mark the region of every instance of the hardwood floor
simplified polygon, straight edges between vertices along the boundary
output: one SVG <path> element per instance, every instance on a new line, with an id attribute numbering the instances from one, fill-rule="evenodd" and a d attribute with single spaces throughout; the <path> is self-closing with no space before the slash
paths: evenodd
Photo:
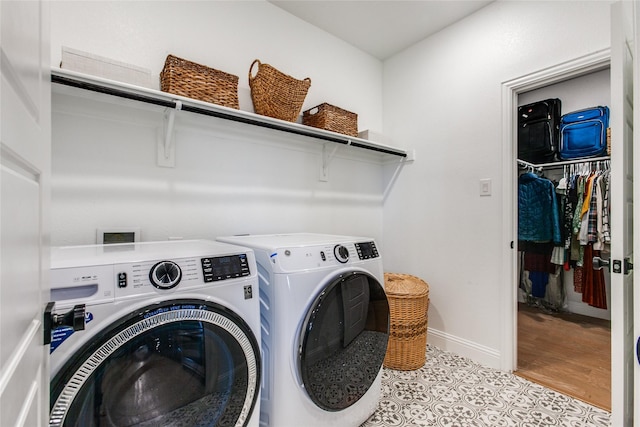
<path id="1" fill-rule="evenodd" d="M 527 379 L 606 410 L 611 411 L 610 347 L 611 343 L 610 321 L 569 313 L 558 313 L 548 314 L 539 309 L 520 303 L 518 313 L 518 369 L 515 374 Z"/>

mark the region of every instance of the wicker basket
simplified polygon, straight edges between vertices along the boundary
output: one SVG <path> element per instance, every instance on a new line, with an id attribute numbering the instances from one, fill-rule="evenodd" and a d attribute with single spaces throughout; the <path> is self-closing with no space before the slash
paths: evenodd
<path id="1" fill-rule="evenodd" d="M 327 130 L 351 136 L 358 137 L 357 120 L 357 114 L 345 110 L 327 103 L 323 103 L 315 107 L 303 112 L 303 124 L 310 126 Z"/>
<path id="2" fill-rule="evenodd" d="M 248 76 L 250 89 L 255 112 L 258 114 L 292 122 L 296 122 L 299 115 L 308 90 L 311 84 L 311 80 L 307 78 L 299 80 L 285 74 L 268 64 L 261 63 L 257 58 L 251 65 Z M 252 76 L 252 70 L 257 63 L 258 69 L 255 76 Z"/>
<path id="3" fill-rule="evenodd" d="M 426 348 L 429 298 L 429 285 L 420 278 L 407 274 L 385 273 L 385 290 L 389 304 L 390 316 L 390 334 L 387 351 L 383 362 L 385 367 L 400 370 L 413 370 L 422 367 L 426 360 Z"/>
<path id="4" fill-rule="evenodd" d="M 239 109 L 238 94 L 238 77 L 224 72 L 168 54 L 160 78 L 162 91 L 232 108 Z"/>

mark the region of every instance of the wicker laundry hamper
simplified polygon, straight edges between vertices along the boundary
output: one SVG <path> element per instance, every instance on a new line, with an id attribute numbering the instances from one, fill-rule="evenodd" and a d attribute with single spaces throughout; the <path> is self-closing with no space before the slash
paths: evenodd
<path id="1" fill-rule="evenodd" d="M 390 316 L 390 335 L 386 355 L 383 363 L 385 367 L 398 370 L 413 370 L 422 367 L 426 360 L 426 348 L 429 298 L 429 285 L 420 278 L 408 274 L 390 273 L 385 273 L 385 290 L 389 304 Z"/>

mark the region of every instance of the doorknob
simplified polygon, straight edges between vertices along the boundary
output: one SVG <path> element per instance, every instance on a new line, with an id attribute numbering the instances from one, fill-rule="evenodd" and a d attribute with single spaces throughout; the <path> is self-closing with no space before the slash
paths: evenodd
<path id="1" fill-rule="evenodd" d="M 597 257 L 593 257 L 593 269 L 596 270 L 600 270 L 604 268 L 605 266 L 609 271 L 611 268 L 610 259 L 604 259 L 600 257 L 596 256 Z"/>
<path id="2" fill-rule="evenodd" d="M 616 273 L 624 273 L 625 275 L 629 274 L 632 269 L 633 271 L 633 264 L 630 257 L 625 258 L 623 261 L 619 260 L 613 260 L 612 262 L 609 260 L 603 259 L 599 257 L 593 257 L 593 270 L 599 270 L 605 267 L 611 272 Z"/>

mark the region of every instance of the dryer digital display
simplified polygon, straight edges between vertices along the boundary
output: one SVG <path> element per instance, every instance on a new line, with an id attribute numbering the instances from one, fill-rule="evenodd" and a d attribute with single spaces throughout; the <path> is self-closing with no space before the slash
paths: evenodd
<path id="1" fill-rule="evenodd" d="M 369 259 L 376 258 L 379 256 L 377 249 L 374 242 L 362 242 L 360 243 L 356 243 L 355 245 L 358 255 L 361 260 L 365 259 Z"/>
<path id="2" fill-rule="evenodd" d="M 239 255 L 225 256 L 221 257 L 203 258 L 201 260 L 205 282 L 210 282 L 234 278 L 249 276 L 250 272 L 246 254 L 241 254 Z"/>

